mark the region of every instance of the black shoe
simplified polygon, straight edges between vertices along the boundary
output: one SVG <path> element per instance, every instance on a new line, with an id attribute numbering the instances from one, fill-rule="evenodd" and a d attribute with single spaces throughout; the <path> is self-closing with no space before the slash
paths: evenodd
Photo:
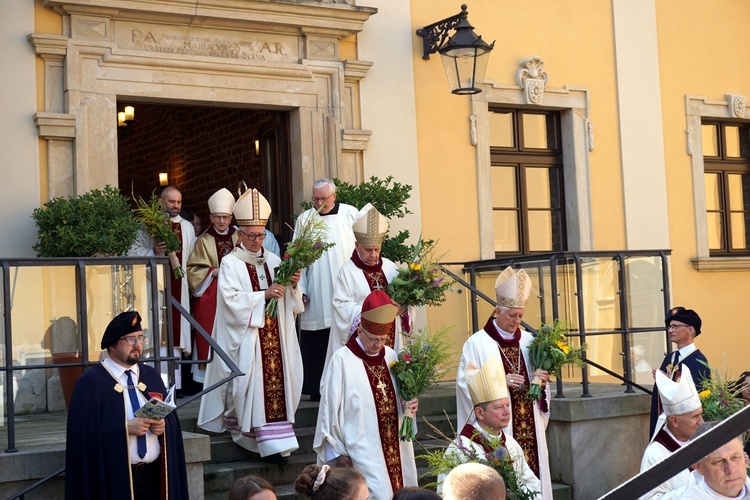
<path id="1" fill-rule="evenodd" d="M 260 461 L 265 463 L 278 464 L 285 464 L 289 462 L 288 457 L 283 457 L 279 452 L 274 454 L 263 457 L 260 457 Z"/>

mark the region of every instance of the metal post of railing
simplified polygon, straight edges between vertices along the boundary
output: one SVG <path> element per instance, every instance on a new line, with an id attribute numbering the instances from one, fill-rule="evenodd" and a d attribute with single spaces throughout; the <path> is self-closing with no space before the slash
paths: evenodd
<path id="1" fill-rule="evenodd" d="M 81 356 L 83 361 L 82 370 L 84 370 L 90 365 L 89 358 L 89 334 L 87 310 L 86 277 L 86 267 L 83 259 L 76 261 L 76 275 L 77 313 L 77 319 L 79 327 L 81 347 Z"/>
<path id="2" fill-rule="evenodd" d="M 576 276 L 576 289 L 577 297 L 578 317 L 580 340 L 581 345 L 585 344 L 586 337 L 585 328 L 585 312 L 584 305 L 585 295 L 583 289 L 582 268 L 579 255 L 574 256 Z M 582 386 L 583 392 L 581 397 L 591 397 L 589 390 L 588 371 L 586 367 L 581 369 L 582 377 Z M 585 359 L 586 354 L 584 351 L 583 355 Z"/>
<path id="3" fill-rule="evenodd" d="M 619 295 L 620 321 L 620 326 L 622 330 L 621 337 L 621 342 L 623 351 L 624 375 L 626 387 L 625 393 L 634 393 L 633 387 L 630 383 L 631 377 L 630 348 L 630 322 L 628 312 L 628 303 L 627 296 L 628 285 L 627 274 L 625 268 L 625 258 L 620 252 L 615 256 L 618 267 L 618 274 L 619 288 L 616 293 Z"/>
<path id="4" fill-rule="evenodd" d="M 553 255 L 550 259 L 550 274 L 552 315 L 553 321 L 559 318 L 559 306 L 557 298 L 560 294 L 558 290 L 557 269 L 557 256 Z M 556 383 L 556 393 L 555 398 L 565 398 L 563 381 L 560 373 L 555 373 Z"/>
<path id="5" fill-rule="evenodd" d="M 153 344 L 152 349 L 152 355 L 155 361 L 155 368 L 161 375 L 161 328 L 160 321 L 161 317 L 160 308 L 160 302 L 158 282 L 158 267 L 155 259 L 151 258 L 148 262 L 147 269 L 149 273 L 150 292 L 151 300 L 151 309 L 150 313 L 151 317 L 150 323 L 151 327 L 151 335 Z M 169 375 L 168 380 L 170 386 L 174 384 L 173 376 Z"/>
<path id="6" fill-rule="evenodd" d="M 478 316 L 478 309 L 477 305 L 478 299 L 477 295 L 474 290 L 476 290 L 476 269 L 474 265 L 470 265 L 469 269 L 471 289 L 471 295 L 470 297 L 472 317 L 472 328 L 471 333 L 479 331 Z"/>
<path id="7" fill-rule="evenodd" d="M 667 256 L 665 252 L 660 252 L 660 256 L 662 261 L 662 279 L 664 304 L 663 311 L 666 312 L 671 308 L 671 290 L 669 284 L 669 276 Z M 665 328 L 665 333 L 666 355 L 671 354 L 672 350 L 672 345 L 669 339 L 669 333 Z"/>
<path id="8" fill-rule="evenodd" d="M 8 446 L 5 451 L 7 453 L 13 453 L 18 451 L 15 447 L 15 425 L 14 416 L 15 412 L 13 392 L 13 366 L 11 314 L 12 309 L 11 302 L 9 262 L 3 260 L 2 264 L 3 272 L 3 299 L 5 350 L 5 359 L 6 377 L 5 384 L 7 408 L 8 420 L 7 430 L 8 434 Z"/>
<path id="9" fill-rule="evenodd" d="M 544 271 L 544 267 L 542 261 L 537 261 L 537 272 L 539 284 L 539 293 L 540 315 L 540 319 L 542 324 L 547 324 L 546 313 L 546 299 L 545 294 Z"/>

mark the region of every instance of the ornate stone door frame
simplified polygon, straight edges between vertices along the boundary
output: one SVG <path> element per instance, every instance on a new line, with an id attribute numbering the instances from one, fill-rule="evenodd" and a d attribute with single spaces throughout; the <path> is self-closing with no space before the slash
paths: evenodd
<path id="1" fill-rule="evenodd" d="M 48 141 L 48 169 L 49 197 L 76 195 L 108 184 L 117 185 L 117 98 L 184 104 L 263 108 L 290 110 L 294 204 L 299 203 L 317 177 L 334 176 L 353 182 L 361 180 L 361 156 L 371 133 L 359 129 L 358 81 L 365 75 L 371 63 L 359 61 L 340 61 L 339 40 L 358 32 L 375 9 L 350 5 L 302 1 L 206 0 L 197 5 L 179 0 L 145 2 L 118 0 L 46 0 L 44 5 L 63 15 L 63 36 L 32 34 L 27 38 L 44 63 L 45 108 L 35 116 L 40 136 Z"/>

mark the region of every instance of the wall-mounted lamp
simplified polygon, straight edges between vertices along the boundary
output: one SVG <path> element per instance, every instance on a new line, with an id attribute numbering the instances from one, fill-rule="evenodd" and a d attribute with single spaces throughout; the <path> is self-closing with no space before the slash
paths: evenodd
<path id="1" fill-rule="evenodd" d="M 489 45 L 473 32 L 473 27 L 468 21 L 467 4 L 462 4 L 460 13 L 417 30 L 416 34 L 423 37 L 423 59 L 428 60 L 429 55 L 436 52 L 440 53 L 452 93 L 460 95 L 479 94 L 482 90 L 477 87 L 477 82 L 483 81 L 490 52 L 494 47 L 495 42 Z M 452 36 L 448 37 L 451 30 L 456 31 Z"/>
<path id="2" fill-rule="evenodd" d="M 255 146 L 255 151 L 257 157 L 259 155 L 260 147 L 260 142 L 259 140 L 255 140 L 254 144 Z"/>
<path id="3" fill-rule="evenodd" d="M 162 186 L 168 186 L 169 181 L 168 180 L 168 173 L 164 172 L 162 172 L 158 174 L 159 180 L 159 185 Z"/>
<path id="4" fill-rule="evenodd" d="M 122 136 L 126 136 L 131 132 L 134 121 L 134 106 L 125 106 L 123 111 L 117 113 L 118 123 L 118 133 Z"/>

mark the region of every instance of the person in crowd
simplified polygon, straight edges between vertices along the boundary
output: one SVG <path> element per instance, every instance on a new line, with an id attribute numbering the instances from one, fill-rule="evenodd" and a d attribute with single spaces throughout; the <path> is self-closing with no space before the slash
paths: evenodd
<path id="1" fill-rule="evenodd" d="M 503 365 L 509 390 L 511 415 L 510 422 L 503 431 L 514 438 L 521 446 L 529 466 L 537 478 L 541 479 L 542 499 L 552 498 L 552 486 L 545 433 L 549 416 L 550 391 L 548 386 L 549 376 L 545 370 L 532 370 L 528 349 L 533 336 L 520 328 L 526 305 L 532 290 L 532 280 L 524 270 L 515 271 L 509 266 L 497 278 L 495 284 L 497 303 L 494 313 L 482 330 L 475 333 L 465 342 L 456 377 L 457 407 L 458 423 L 474 422 L 473 405 L 466 381 L 465 372 L 470 363 L 476 366 L 482 366 L 493 356 L 499 356 Z M 545 389 L 539 401 L 530 400 L 527 395 L 530 382 L 536 375 Z"/>
<path id="2" fill-rule="evenodd" d="M 358 211 L 355 207 L 337 202 L 336 186 L 332 180 L 323 178 L 315 182 L 312 188 L 312 200 L 314 207 L 302 213 L 296 221 L 294 234 L 296 238 L 303 223 L 311 217 L 320 217 L 325 225 L 327 242 L 334 244 L 315 263 L 303 270 L 299 285 L 302 291 L 306 310 L 300 315 L 300 341 L 303 359 L 304 375 L 302 394 L 309 395 L 312 401 L 320 401 L 320 381 L 322 376 L 333 318 L 333 304 L 332 300 L 334 284 L 341 266 L 351 256 L 355 246 L 354 234 L 352 226 Z"/>
<path id="3" fill-rule="evenodd" d="M 394 495 L 392 500 L 441 500 L 441 496 L 435 492 L 430 490 L 418 487 L 406 487 L 397 491 Z"/>
<path id="4" fill-rule="evenodd" d="M 325 366 L 337 350 L 346 344 L 350 336 L 352 327 L 365 299 L 372 291 L 381 290 L 387 293 L 388 283 L 399 273 L 393 261 L 380 256 L 383 241 L 388 231 L 389 222 L 369 203 L 357 213 L 353 227 L 355 247 L 350 259 L 342 264 L 334 285 L 332 302 L 334 319 L 329 340 Z M 399 309 L 395 328 L 386 341 L 386 345 L 397 352 L 401 349 L 402 335 L 410 333 L 412 316 L 407 308 L 396 304 Z"/>
<path id="5" fill-rule="evenodd" d="M 184 271 L 187 267 L 187 262 L 194 247 L 196 238 L 192 220 L 186 220 L 180 216 L 182 205 L 182 195 L 178 189 L 168 186 L 161 191 L 160 199 L 165 212 L 169 218 L 172 231 L 178 238 L 181 244 L 180 249 L 176 252 L 177 260 Z M 189 356 L 192 350 L 190 323 L 179 311 L 176 307 L 172 306 L 172 313 L 173 323 L 172 327 L 174 355 L 180 357 Z M 129 254 L 135 256 L 164 256 L 167 248 L 165 242 L 154 241 L 152 237 L 144 231 L 139 231 L 139 235 Z M 190 297 L 187 276 L 175 277 L 174 273 L 169 272 L 169 289 L 171 295 L 186 311 L 190 312 Z M 175 383 L 178 391 L 182 388 L 181 370 L 179 366 L 175 373 Z"/>
<path id="6" fill-rule="evenodd" d="M 270 252 L 278 256 L 282 255 L 281 251 L 280 246 L 275 236 L 271 231 L 266 228 L 265 231 L 265 238 L 262 244 L 263 247 Z"/>
<path id="7" fill-rule="evenodd" d="M 192 313 L 197 322 L 211 335 L 216 313 L 218 289 L 217 284 L 221 260 L 230 253 L 236 246 L 239 238 L 235 228 L 231 226 L 232 214 L 235 203 L 234 197 L 229 190 L 222 188 L 212 195 L 208 200 L 210 224 L 206 231 L 198 237 L 193 251 L 187 263 L 187 276 L 190 289 L 193 296 Z M 196 334 L 193 343 L 193 360 L 208 360 L 210 352 L 210 346 L 202 336 Z M 192 369 L 193 381 L 202 384 L 205 378 L 205 364 L 193 364 Z"/>
<path id="8" fill-rule="evenodd" d="M 740 376 L 738 380 L 738 384 L 740 392 L 740 396 L 743 400 L 745 405 L 746 406 L 750 405 L 750 371 L 744 371 Z M 750 455 L 750 439 L 746 439 L 746 443 L 744 448 L 745 452 Z M 749 437 L 750 431 L 747 432 L 749 433 L 745 435 Z"/>
<path id="9" fill-rule="evenodd" d="M 460 432 L 455 441 L 447 448 L 446 453 L 466 462 L 476 457 L 484 457 L 498 451 L 492 442 L 499 440 L 518 471 L 518 486 L 523 487 L 528 491 L 541 494 L 541 483 L 526 461 L 522 448 L 512 436 L 502 431 L 509 426 L 511 415 L 509 393 L 506 381 L 506 377 L 502 363 L 497 355 L 492 355 L 480 369 L 473 364 L 469 364 L 464 371 L 465 383 L 471 397 L 475 419 L 475 424 L 467 423 Z M 439 476 L 438 483 L 445 479 Z"/>
<path id="10" fill-rule="evenodd" d="M 415 415 L 419 406 L 416 399 L 406 402 L 402 402 L 388 365 L 397 359 L 396 353 L 384 343 L 391 338 L 395 329 L 394 320 L 398 313 L 398 309 L 383 290 L 375 290 L 369 294 L 362 305 L 361 320 L 355 332 L 344 347 L 336 352 L 324 374 L 321 386 L 321 402 L 313 446 L 318 455 L 318 463 L 343 466 L 352 465 L 365 474 L 372 500 L 390 500 L 394 492 L 405 486 L 418 486 L 413 443 L 399 440 L 399 431 L 403 416 L 403 410 L 407 405 Z"/>
<path id="11" fill-rule="evenodd" d="M 249 475 L 236 480 L 232 485 L 229 494 L 228 500 L 276 500 L 277 496 L 274 487 L 268 481 L 261 477 L 257 476 Z"/>
<path id="12" fill-rule="evenodd" d="M 256 189 L 245 191 L 236 202 L 233 212 L 238 225 L 239 246 L 222 260 L 219 271 L 217 308 L 213 334 L 220 347 L 231 356 L 234 362 L 245 375 L 234 379 L 202 397 L 197 425 L 208 431 L 221 432 L 228 430 L 236 443 L 251 451 L 259 453 L 264 461 L 285 463 L 289 454 L 299 446 L 292 426 L 301 395 L 301 356 L 295 328 L 295 315 L 303 310 L 302 296 L 298 286 L 299 272 L 294 275 L 289 286 L 274 283 L 274 272 L 281 259 L 263 248 L 264 229 L 271 211 L 268 201 Z M 205 384 L 210 386 L 226 378 L 230 373 L 228 366 L 218 358 L 207 366 Z M 279 300 L 277 317 L 266 316 L 265 303 L 272 298 Z"/>
<path id="13" fill-rule="evenodd" d="M 692 481 L 670 498 L 677 498 L 684 500 L 737 499 L 744 500 L 750 500 L 750 479 L 747 475 L 748 462 L 742 446 L 742 437 L 738 436 L 720 447 L 696 463 Z M 691 439 L 696 439 L 720 423 L 721 422 L 706 422 L 700 426 Z"/>
<path id="14" fill-rule="evenodd" d="M 683 366 L 682 374 L 678 382 L 673 381 L 661 371 L 656 371 L 656 383 L 664 412 L 659 418 L 654 436 L 644 452 L 640 468 L 641 473 L 662 461 L 688 442 L 703 421 L 702 416 L 702 405 L 688 366 Z M 667 492 L 676 490 L 686 485 L 690 479 L 690 469 L 685 469 L 642 497 L 642 500 L 659 499 Z"/>
<path id="15" fill-rule="evenodd" d="M 163 400 L 167 397 L 167 391 L 158 372 L 150 366 L 140 362 L 144 339 L 139 312 L 132 311 L 119 314 L 108 324 L 101 341 L 101 349 L 106 351 L 107 357 L 99 364 L 93 366 L 80 377 L 75 385 L 68 414 L 66 447 L 65 497 L 71 499 L 106 498 L 111 500 L 132 499 L 138 500 L 160 498 L 189 499 L 185 459 L 180 423 L 175 410 L 160 421 L 136 416 L 135 411 L 152 398 Z"/>
<path id="16" fill-rule="evenodd" d="M 666 313 L 665 322 L 670 341 L 676 345 L 676 350 L 666 355 L 658 370 L 664 372 L 671 380 L 679 380 L 684 365 L 689 367 L 696 387 L 698 391 L 702 390 L 702 381 L 706 378 L 710 378 L 710 371 L 707 359 L 695 345 L 694 340 L 701 332 L 702 320 L 695 311 L 679 306 L 671 309 Z M 654 384 L 651 407 L 650 436 L 655 434 L 656 422 L 661 412 L 657 386 Z"/>
<path id="17" fill-rule="evenodd" d="M 489 499 L 502 500 L 506 499 L 506 491 L 505 484 L 500 474 L 489 466 L 473 462 L 458 465 L 449 473 L 443 484 L 443 500 L 485 500 Z"/>
<path id="18" fill-rule="evenodd" d="M 354 467 L 331 467 L 327 465 L 313 465 L 306 466 L 295 481 L 295 492 L 317 500 L 366 500 L 370 498 L 367 484 L 364 476 Z"/>

